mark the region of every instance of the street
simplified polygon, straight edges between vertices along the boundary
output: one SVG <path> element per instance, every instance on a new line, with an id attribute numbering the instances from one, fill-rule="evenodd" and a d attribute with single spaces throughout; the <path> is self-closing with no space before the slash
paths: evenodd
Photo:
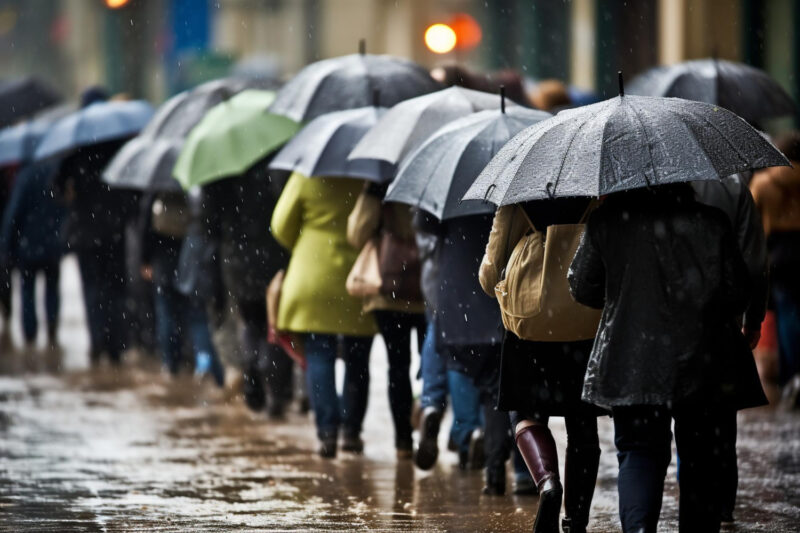
<path id="1" fill-rule="evenodd" d="M 174 381 L 162 373 L 155 359 L 129 356 L 118 371 L 105 364 L 89 369 L 76 268 L 70 257 L 62 265 L 61 350 L 20 348 L 18 331 L 11 346 L 0 347 L 0 531 L 284 531 L 333 530 L 406 531 L 529 531 L 537 499 L 530 496 L 482 496 L 482 474 L 459 472 L 454 454 L 442 452 L 439 465 L 431 472 L 416 470 L 411 461 L 396 461 L 386 395 L 386 364 L 383 344 L 378 339 L 373 346 L 371 392 L 365 432 L 366 449 L 363 456 L 340 455 L 333 462 L 318 459 L 312 420 L 294 407 L 285 422 L 269 421 L 265 415 L 250 413 L 230 386 L 223 391 L 184 374 Z M 736 531 L 796 531 L 800 522 L 800 414 L 764 409 L 739 414 L 740 480 Z M 603 454 L 592 512 L 591 531 L 618 531 L 615 454 L 611 421 L 605 417 L 600 423 Z M 677 529 L 677 493 L 674 458 L 666 483 L 661 532 Z M 565 442 L 562 421 L 554 420 L 560 454 Z"/>

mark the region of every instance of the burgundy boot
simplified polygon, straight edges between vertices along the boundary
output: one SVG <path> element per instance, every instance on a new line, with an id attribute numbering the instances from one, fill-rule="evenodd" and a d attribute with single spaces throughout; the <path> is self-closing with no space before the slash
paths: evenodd
<path id="1" fill-rule="evenodd" d="M 516 444 L 537 486 L 539 493 L 539 502 L 533 529 L 534 533 L 559 533 L 559 515 L 561 507 L 563 489 L 559 478 L 558 465 L 558 456 L 555 442 L 548 427 L 543 425 L 531 425 L 516 433 Z"/>

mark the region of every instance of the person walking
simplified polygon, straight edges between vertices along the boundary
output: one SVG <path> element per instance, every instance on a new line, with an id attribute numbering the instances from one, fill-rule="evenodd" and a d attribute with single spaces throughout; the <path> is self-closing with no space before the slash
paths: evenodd
<path id="1" fill-rule="evenodd" d="M 755 172 L 750 187 L 756 205 L 760 213 L 767 241 L 770 269 L 770 290 L 772 303 L 774 307 L 778 333 L 779 360 L 778 382 L 784 389 L 786 396 L 790 398 L 794 408 L 800 407 L 800 281 L 797 274 L 800 270 L 800 169 L 800 132 L 794 131 L 782 134 L 775 139 L 775 145 L 792 163 L 794 167 L 773 167 Z"/>
<path id="2" fill-rule="evenodd" d="M 270 281 L 288 262 L 288 255 L 269 232 L 270 219 L 280 193 L 278 175 L 281 171 L 269 171 L 265 160 L 253 166 L 240 176 L 219 180 L 203 188 L 203 219 L 209 236 L 219 243 L 219 261 L 225 293 L 231 300 L 238 315 L 245 403 L 255 412 L 266 408 L 271 418 L 282 418 L 293 394 L 293 361 L 279 346 L 267 342 L 267 322 L 266 291 Z"/>
<path id="3" fill-rule="evenodd" d="M 60 266 L 63 248 L 60 238 L 60 232 L 65 214 L 64 208 L 51 195 L 50 181 L 58 165 L 50 161 L 25 165 L 18 173 L 10 199 L 3 216 L 0 234 L 0 254 L 7 259 L 7 264 L 17 266 L 21 275 L 22 324 L 25 341 L 30 345 L 35 343 L 38 330 L 36 303 L 36 278 L 41 273 L 44 277 L 44 294 L 47 340 L 50 346 L 56 346 L 60 300 L 59 290 Z"/>
<path id="4" fill-rule="evenodd" d="M 766 404 L 752 354 L 736 320 L 745 312 L 749 299 L 749 276 L 729 222 L 721 211 L 697 202 L 690 184 L 672 184 L 612 194 L 591 214 L 568 275 L 572 296 L 581 304 L 604 310 L 586 370 L 583 400 L 612 408 L 619 463 L 619 510 L 624 532 L 656 532 L 660 512 L 665 474 L 671 458 L 671 424 L 674 419 L 676 443 L 681 462 L 679 523 L 680 531 L 719 531 L 723 471 L 719 453 L 724 443 L 717 429 L 717 422 L 727 411 Z"/>
<path id="5" fill-rule="evenodd" d="M 364 184 L 359 179 L 332 177 L 307 177 L 295 172 L 290 177 L 273 211 L 271 222 L 271 231 L 276 240 L 291 253 L 281 292 L 277 324 L 279 330 L 300 335 L 306 359 L 309 389 L 320 445 L 319 454 L 326 459 L 336 457 L 340 428 L 343 433 L 342 450 L 358 453 L 363 451 L 361 432 L 367 405 L 369 381 L 369 355 L 375 328 L 373 316 L 363 313 L 360 300 L 349 295 L 345 287 L 345 281 L 359 252 L 348 244 L 346 235 L 347 219 Z M 340 353 L 345 363 L 344 385 L 341 400 L 336 392 L 335 361 Z"/>
<path id="6" fill-rule="evenodd" d="M 583 380 L 593 340 L 569 342 L 541 342 L 525 341 L 507 330 L 502 350 L 498 406 L 500 410 L 510 412 L 518 449 L 529 468 L 540 495 L 534 526 L 535 532 L 558 532 L 558 521 L 563 491 L 565 515 L 562 523 L 563 531 L 569 533 L 586 532 L 599 464 L 600 451 L 596 418 L 605 412 L 581 400 Z M 495 215 L 485 254 L 480 266 L 480 284 L 489 296 L 495 297 L 495 287 L 501 279 L 516 245 L 533 227 L 545 234 L 549 225 L 578 223 L 589 206 L 589 198 L 567 198 L 501 206 Z M 560 481 L 557 448 L 547 423 L 553 416 L 564 416 L 567 433 L 567 448 L 563 488 Z"/>
<path id="7" fill-rule="evenodd" d="M 391 292 L 385 291 L 365 298 L 363 311 L 372 313 L 386 345 L 389 364 L 388 388 L 390 408 L 395 429 L 395 446 L 398 459 L 412 459 L 413 448 L 411 414 L 413 401 L 410 375 L 411 357 L 411 336 L 414 329 L 420 349 L 423 345 L 426 326 L 420 283 L 420 265 L 412 224 L 412 208 L 404 204 L 392 203 L 381 205 L 387 186 L 367 182 L 357 200 L 354 208 L 348 219 L 347 232 L 348 242 L 357 250 L 362 249 L 370 239 L 378 239 L 380 243 L 381 265 L 390 265 L 395 272 L 382 274 L 391 278 Z M 397 254 L 407 253 L 405 257 Z"/>

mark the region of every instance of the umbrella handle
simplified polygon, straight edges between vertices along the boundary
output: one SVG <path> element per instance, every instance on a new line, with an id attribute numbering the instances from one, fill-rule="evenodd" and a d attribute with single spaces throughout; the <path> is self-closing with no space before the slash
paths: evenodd
<path id="1" fill-rule="evenodd" d="M 492 183 L 487 187 L 483 200 L 484 203 L 489 203 L 488 198 L 493 190 L 496 188 L 496 184 Z"/>
<path id="2" fill-rule="evenodd" d="M 618 71 L 618 80 L 619 92 L 619 96 L 622 97 L 624 96 L 624 86 L 623 75 L 622 70 Z"/>
<path id="3" fill-rule="evenodd" d="M 360 55 L 365 55 L 366 53 L 366 40 L 363 38 L 359 40 L 358 49 L 358 51 Z"/>
<path id="4" fill-rule="evenodd" d="M 501 109 L 501 113 L 505 114 L 505 100 L 506 92 L 505 85 L 500 85 L 499 89 L 500 99 Z"/>

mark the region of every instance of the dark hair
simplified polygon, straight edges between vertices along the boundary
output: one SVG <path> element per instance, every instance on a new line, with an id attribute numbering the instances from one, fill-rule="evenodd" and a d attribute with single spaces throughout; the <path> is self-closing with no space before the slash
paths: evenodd
<path id="1" fill-rule="evenodd" d="M 775 139 L 774 144 L 790 161 L 800 161 L 800 132 L 796 130 L 791 130 L 778 135 Z"/>
<path id="2" fill-rule="evenodd" d="M 80 107 L 83 108 L 97 102 L 105 101 L 109 99 L 109 94 L 107 90 L 100 86 L 92 86 L 83 91 L 80 98 Z"/>

